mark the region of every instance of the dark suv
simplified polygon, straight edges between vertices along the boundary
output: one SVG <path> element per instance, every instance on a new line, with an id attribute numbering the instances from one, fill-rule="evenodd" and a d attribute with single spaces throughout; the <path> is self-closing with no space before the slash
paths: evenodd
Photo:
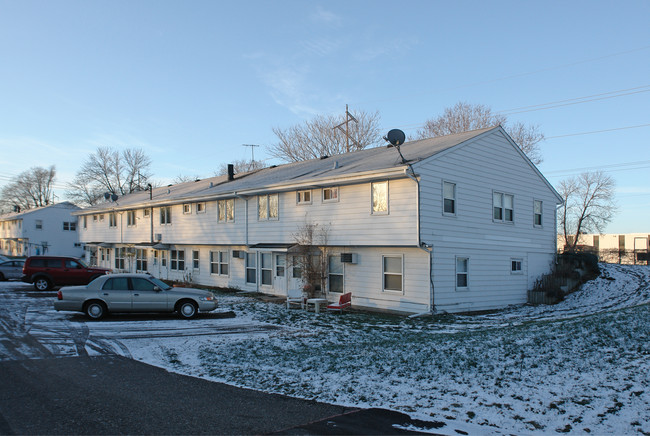
<path id="1" fill-rule="evenodd" d="M 111 271 L 110 269 L 95 267 L 89 267 L 86 263 L 79 259 L 71 257 L 41 256 L 33 256 L 27 258 L 23 267 L 23 272 L 22 281 L 28 283 L 33 283 L 35 288 L 42 291 L 50 289 L 54 286 L 73 285 L 85 285 L 96 278 Z"/>

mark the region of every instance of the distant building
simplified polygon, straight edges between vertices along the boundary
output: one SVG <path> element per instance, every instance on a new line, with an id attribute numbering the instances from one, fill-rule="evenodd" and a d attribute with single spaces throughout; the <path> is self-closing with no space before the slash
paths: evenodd
<path id="1" fill-rule="evenodd" d="M 0 215 L 0 253 L 8 256 L 55 255 L 61 255 L 81 257 L 84 253 L 78 240 L 77 225 L 77 218 L 71 213 L 81 209 L 68 201 L 61 203 Z"/>
<path id="2" fill-rule="evenodd" d="M 327 230 L 327 238 L 317 242 L 324 267 L 319 286 L 327 299 L 336 302 L 342 293 L 352 293 L 352 306 L 417 314 L 432 311 L 462 312 L 494 309 L 527 302 L 527 293 L 541 274 L 549 272 L 556 255 L 556 209 L 562 198 L 500 126 L 404 143 L 400 148 L 380 147 L 252 171 L 168 186 L 131 194 L 73 213 L 79 217 L 79 234 L 90 262 L 120 271 L 143 271 L 168 280 L 189 280 L 198 284 L 285 295 L 304 286 L 296 235 L 309 222 Z"/>
<path id="3" fill-rule="evenodd" d="M 599 261 L 609 263 L 632 264 L 642 264 L 647 265 L 649 260 L 648 255 L 650 244 L 650 234 L 646 233 L 630 233 L 628 234 L 581 234 L 578 239 L 577 250 L 582 251 L 591 252 L 599 256 Z M 565 244 L 564 235 L 558 235 L 558 250 L 563 252 Z"/>

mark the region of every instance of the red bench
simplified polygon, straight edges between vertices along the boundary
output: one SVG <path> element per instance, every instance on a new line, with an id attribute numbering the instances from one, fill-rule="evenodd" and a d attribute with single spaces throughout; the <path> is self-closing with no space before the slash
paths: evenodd
<path id="1" fill-rule="evenodd" d="M 338 303 L 333 303 L 327 306 L 328 310 L 344 312 L 342 311 L 351 307 L 351 293 L 345 293 L 339 297 L 339 299 Z"/>

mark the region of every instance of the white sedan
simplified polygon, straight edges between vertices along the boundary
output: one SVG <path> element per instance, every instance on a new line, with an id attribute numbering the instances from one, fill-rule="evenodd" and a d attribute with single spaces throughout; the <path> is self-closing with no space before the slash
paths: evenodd
<path id="1" fill-rule="evenodd" d="M 140 312 L 177 312 L 180 317 L 187 319 L 194 318 L 199 311 L 206 312 L 216 309 L 218 303 L 213 293 L 207 290 L 179 287 L 172 287 L 158 279 L 147 274 L 111 274 L 101 276 L 84 286 L 76 286 L 62 287 L 58 292 L 54 305 L 55 310 L 84 312 L 90 319 L 97 320 L 109 313 Z"/>

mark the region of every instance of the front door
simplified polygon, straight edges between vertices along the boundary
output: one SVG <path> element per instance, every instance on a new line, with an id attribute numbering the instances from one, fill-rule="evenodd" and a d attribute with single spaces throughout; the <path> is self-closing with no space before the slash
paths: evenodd
<path id="1" fill-rule="evenodd" d="M 300 264 L 296 256 L 292 256 L 290 259 L 290 264 L 287 269 L 287 289 L 293 291 L 297 290 L 302 291 L 303 286 L 302 271 Z"/>
<path id="2" fill-rule="evenodd" d="M 274 285 L 275 293 L 281 295 L 287 295 L 286 258 L 286 254 L 274 254 Z"/>

